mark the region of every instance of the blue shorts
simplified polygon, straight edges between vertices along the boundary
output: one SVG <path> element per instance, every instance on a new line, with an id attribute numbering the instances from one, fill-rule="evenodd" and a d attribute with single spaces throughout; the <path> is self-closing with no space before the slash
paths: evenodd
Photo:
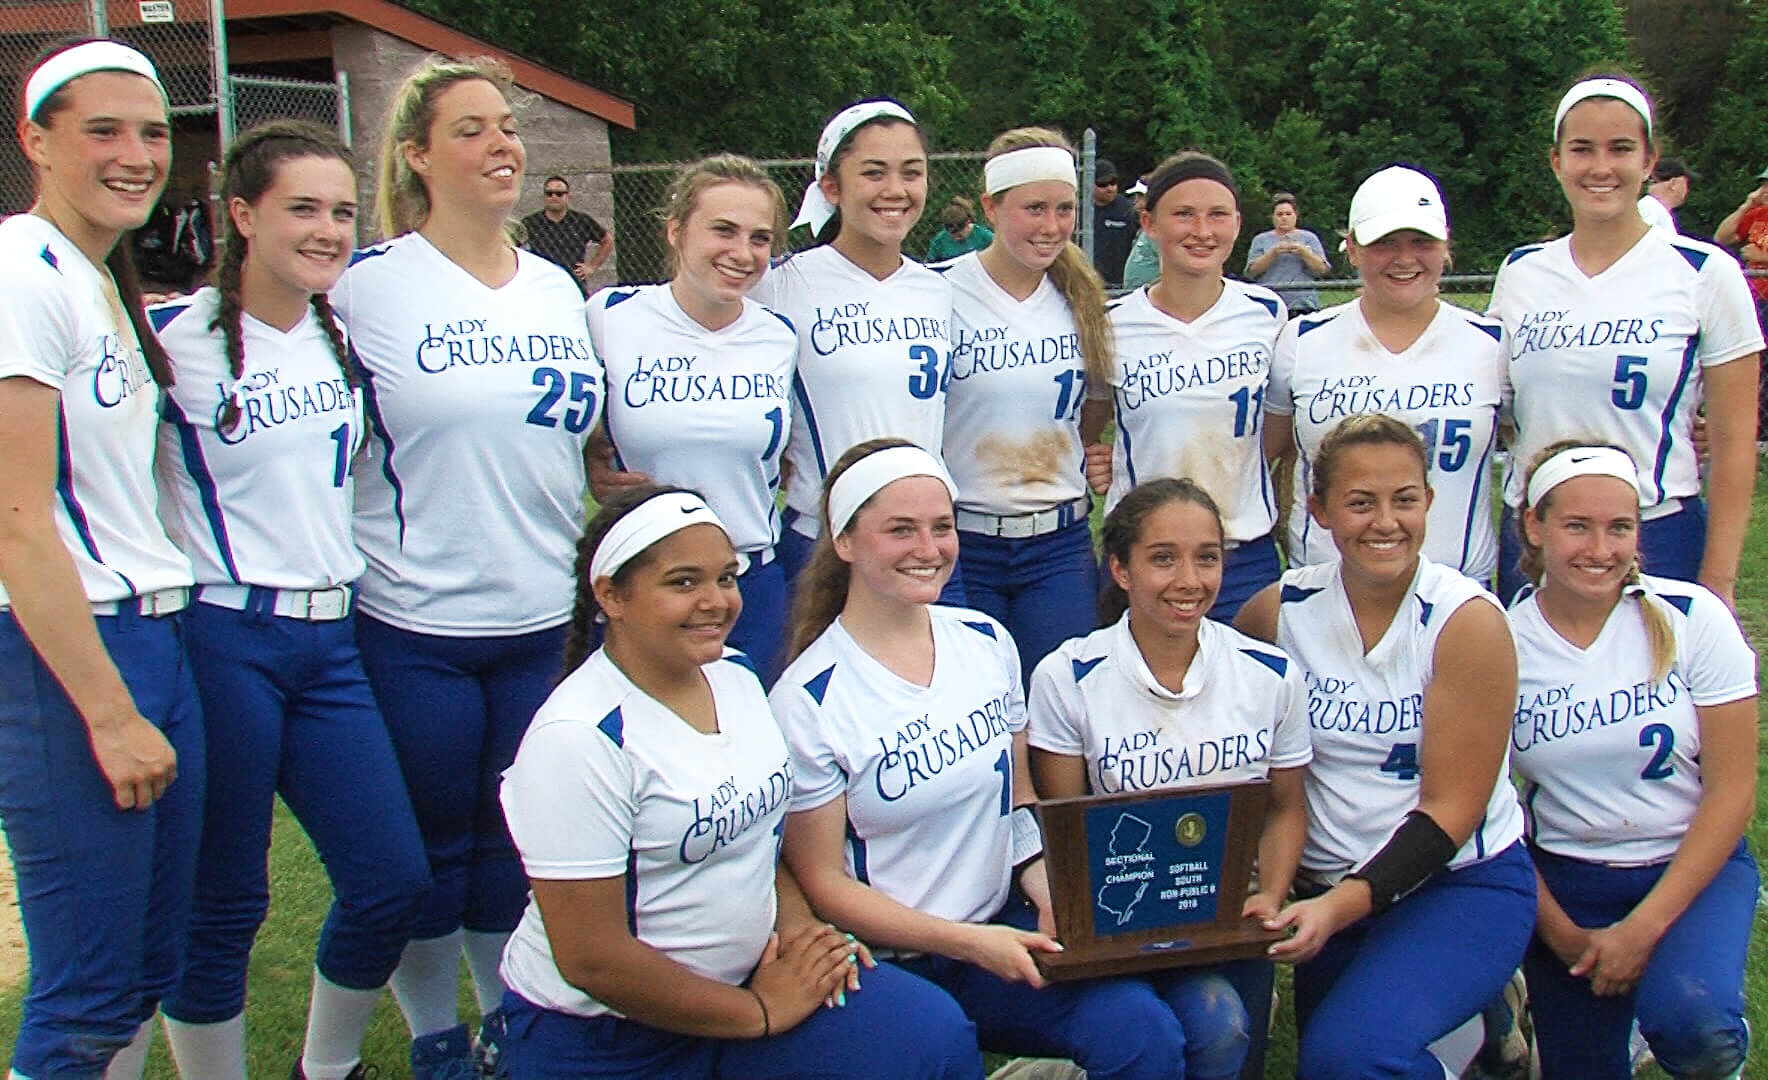
<path id="1" fill-rule="evenodd" d="M 177 778 L 147 810 L 117 810 L 111 785 L 97 766 L 82 718 L 9 612 L 0 612 L 0 813 L 14 869 L 31 970 L 10 1068 L 30 1078 L 98 1078 L 175 985 L 182 958 L 196 867 L 205 780 L 205 747 L 199 700 L 182 640 L 180 615 L 150 617 L 129 613 L 95 618 L 100 637 L 142 716 L 161 730 L 177 755 Z"/>

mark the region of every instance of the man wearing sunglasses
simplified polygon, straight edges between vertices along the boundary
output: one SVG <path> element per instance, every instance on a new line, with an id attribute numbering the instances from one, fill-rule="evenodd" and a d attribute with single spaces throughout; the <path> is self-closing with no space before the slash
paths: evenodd
<path id="1" fill-rule="evenodd" d="M 528 249 L 563 267 L 573 275 L 581 290 L 587 295 L 589 278 L 611 255 L 614 245 L 614 234 L 588 214 L 569 208 L 570 186 L 564 177 L 555 175 L 547 177 L 543 186 L 543 209 L 522 219 Z"/>

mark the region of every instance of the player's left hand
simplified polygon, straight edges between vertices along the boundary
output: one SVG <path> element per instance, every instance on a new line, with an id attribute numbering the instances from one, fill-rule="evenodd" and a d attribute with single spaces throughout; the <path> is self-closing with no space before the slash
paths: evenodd
<path id="1" fill-rule="evenodd" d="M 1084 471 L 1087 482 L 1095 494 L 1104 494 L 1109 489 L 1112 469 L 1112 445 L 1100 442 L 1088 444 L 1084 450 Z"/>
<path id="2" fill-rule="evenodd" d="M 1248 895 L 1243 905 L 1242 919 L 1274 920 L 1281 909 L 1283 898 L 1260 892 L 1256 892 Z"/>
<path id="3" fill-rule="evenodd" d="M 1270 930 L 1292 930 L 1292 936 L 1274 944 L 1268 949 L 1268 955 L 1275 960 L 1291 963 L 1301 963 L 1314 958 L 1333 935 L 1358 918 L 1347 910 L 1342 889 L 1335 888 L 1320 896 L 1290 904 L 1274 916 L 1265 920 L 1264 927 Z"/>
<path id="4" fill-rule="evenodd" d="M 1583 954 L 1570 969 L 1571 976 L 1590 978 L 1592 991 L 1598 996 L 1617 996 L 1630 992 L 1636 985 L 1658 941 L 1658 935 L 1629 919 L 1624 919 L 1608 927 L 1592 931 Z"/>

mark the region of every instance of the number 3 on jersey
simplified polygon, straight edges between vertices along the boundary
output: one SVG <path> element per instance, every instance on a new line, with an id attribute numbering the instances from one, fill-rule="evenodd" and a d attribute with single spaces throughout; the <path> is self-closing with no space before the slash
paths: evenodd
<path id="1" fill-rule="evenodd" d="M 947 389 L 951 373 L 951 364 L 949 360 L 941 367 L 938 350 L 926 345 L 913 345 L 908 350 L 909 359 L 920 364 L 920 368 L 911 374 L 908 381 L 908 388 L 912 397 L 919 400 L 928 400 Z"/>

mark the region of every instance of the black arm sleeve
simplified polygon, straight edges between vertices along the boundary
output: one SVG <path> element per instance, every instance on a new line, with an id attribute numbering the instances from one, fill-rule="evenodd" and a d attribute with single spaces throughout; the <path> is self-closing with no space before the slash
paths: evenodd
<path id="1" fill-rule="evenodd" d="M 1361 867 L 1346 877 L 1363 879 L 1371 889 L 1373 904 L 1372 914 L 1378 914 L 1422 885 L 1453 858 L 1459 848 L 1428 814 L 1416 809 L 1410 812 L 1387 844 Z"/>

